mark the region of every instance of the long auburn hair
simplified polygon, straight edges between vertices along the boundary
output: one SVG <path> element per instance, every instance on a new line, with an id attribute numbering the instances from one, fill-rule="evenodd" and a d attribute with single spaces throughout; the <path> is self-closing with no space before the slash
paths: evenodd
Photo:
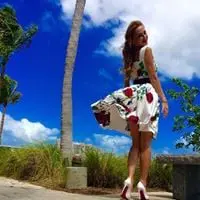
<path id="1" fill-rule="evenodd" d="M 140 26 L 144 24 L 141 21 L 137 20 L 136 21 L 132 21 L 129 25 L 126 31 L 125 36 L 125 41 L 124 46 L 122 51 L 123 57 L 124 67 L 123 65 L 123 70 L 122 70 L 126 77 L 130 77 L 131 72 L 133 64 L 136 61 L 137 57 L 137 52 L 138 50 L 133 43 L 133 37 L 134 39 L 135 30 Z"/>

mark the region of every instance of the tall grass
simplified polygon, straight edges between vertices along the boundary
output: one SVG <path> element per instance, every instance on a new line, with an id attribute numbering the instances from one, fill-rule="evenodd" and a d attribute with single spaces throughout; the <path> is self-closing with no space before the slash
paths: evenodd
<path id="1" fill-rule="evenodd" d="M 118 156 L 115 154 L 102 151 L 93 147 L 89 147 L 85 152 L 85 159 L 83 164 L 88 168 L 88 186 L 99 187 L 111 188 L 122 187 L 124 181 L 127 177 L 128 172 L 127 167 L 127 155 L 122 156 Z M 148 181 L 148 187 L 152 188 L 156 188 L 163 189 L 170 191 L 171 187 L 171 178 L 172 166 L 159 163 L 153 158 L 149 172 Z M 140 177 L 140 171 L 139 166 L 137 163 L 134 179 L 134 187 L 135 187 Z"/>
<path id="2" fill-rule="evenodd" d="M 148 179 L 149 179 L 148 183 L 148 187 L 153 188 L 160 188 L 164 189 L 168 191 L 171 191 L 172 189 L 172 164 L 164 164 L 160 163 L 155 159 L 153 159 L 151 163 L 151 166 L 149 171 L 149 175 Z"/>
<path id="3" fill-rule="evenodd" d="M 0 148 L 0 176 L 12 177 L 12 178 L 20 180 L 25 180 L 53 188 L 64 188 L 65 186 L 67 175 L 66 167 L 64 165 L 60 150 L 54 145 L 48 144 L 39 144 L 17 149 Z M 122 187 L 123 183 L 126 178 L 128 173 L 127 168 L 127 155 L 120 156 L 113 153 L 105 152 L 96 148 L 92 147 L 88 147 L 85 151 L 82 158 L 82 162 L 81 166 L 86 166 L 88 173 L 88 186 L 94 187 L 107 188 L 115 188 Z M 171 187 L 171 175 L 172 167 L 169 165 L 164 165 L 159 163 L 153 158 L 149 173 L 148 182 L 148 188 L 157 188 L 164 189 L 170 191 Z M 139 167 L 137 165 L 135 176 L 134 186 L 136 185 L 139 179 L 140 173 Z"/>
<path id="4" fill-rule="evenodd" d="M 102 151 L 92 147 L 89 147 L 85 152 L 85 159 L 83 164 L 87 167 L 88 171 L 88 186 L 101 187 L 105 187 L 112 188 L 121 185 L 122 180 L 126 177 L 127 173 L 126 164 L 126 158 L 117 156 L 115 154 Z"/>
<path id="5" fill-rule="evenodd" d="M 64 184 L 66 175 L 66 170 L 60 152 L 55 145 L 45 144 L 39 144 L 37 145 L 28 146 L 23 148 L 10 149 L 0 148 L 0 175 L 14 178 L 20 180 L 26 180 L 34 182 L 45 182 L 51 186 L 60 185 Z"/>

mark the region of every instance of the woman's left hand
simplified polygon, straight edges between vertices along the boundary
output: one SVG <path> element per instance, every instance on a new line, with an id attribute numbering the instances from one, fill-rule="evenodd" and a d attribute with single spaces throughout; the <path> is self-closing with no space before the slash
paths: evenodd
<path id="1" fill-rule="evenodd" d="M 162 102 L 162 112 L 165 118 L 168 114 L 168 110 L 169 110 L 168 106 L 168 102 L 167 101 L 163 101 L 165 102 Z"/>

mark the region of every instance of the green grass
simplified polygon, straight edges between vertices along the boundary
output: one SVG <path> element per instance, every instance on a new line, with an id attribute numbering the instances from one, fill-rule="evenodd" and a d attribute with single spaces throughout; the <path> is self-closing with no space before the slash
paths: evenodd
<path id="1" fill-rule="evenodd" d="M 160 188 L 164 189 L 168 191 L 171 191 L 172 187 L 172 164 L 164 164 L 160 163 L 154 159 L 153 159 L 151 163 L 150 171 L 149 172 L 148 183 L 148 187 L 151 188 Z"/>
<path id="2" fill-rule="evenodd" d="M 128 172 L 127 167 L 127 155 L 121 156 L 117 156 L 116 154 L 112 153 L 105 152 L 92 147 L 91 147 L 86 150 L 85 154 L 86 156 L 83 165 L 88 168 L 88 186 L 99 187 L 109 188 L 113 188 L 122 187 L 124 181 L 127 177 Z M 171 173 L 172 175 L 172 167 L 173 166 L 159 163 L 153 158 L 149 172 L 148 181 L 148 188 L 155 188 L 164 189 L 168 191 L 172 190 L 171 189 L 172 181 Z M 139 167 L 137 164 L 134 180 L 134 188 L 139 180 L 140 174 Z"/>
<path id="3" fill-rule="evenodd" d="M 87 167 L 88 171 L 88 186 L 112 188 L 119 186 L 121 186 L 121 182 L 123 181 L 127 174 L 126 163 L 126 158 L 117 156 L 115 154 L 102 151 L 92 147 L 87 149 L 85 153 L 86 155 L 83 165 Z"/>
<path id="4" fill-rule="evenodd" d="M 20 148 L 13 149 L 5 148 L 0 148 L 0 176 L 10 177 L 15 179 L 28 181 L 51 188 L 64 188 L 65 186 L 67 175 L 66 167 L 64 165 L 60 150 L 54 145 L 48 144 L 39 144 Z M 113 153 L 109 153 L 92 147 L 88 147 L 84 153 L 81 166 L 86 166 L 88 173 L 88 186 L 92 187 L 105 188 L 115 188 L 122 187 L 123 183 L 126 178 L 128 173 L 127 168 L 127 155 L 119 156 Z M 170 191 L 171 187 L 171 179 L 172 165 L 164 165 L 159 163 L 153 158 L 149 173 L 148 182 L 148 188 L 157 188 L 164 189 Z M 135 181 L 134 185 L 136 185 L 139 179 L 140 173 L 138 166 L 137 165 L 135 176 Z"/>
<path id="5" fill-rule="evenodd" d="M 16 149 L 0 148 L 0 175 L 3 176 L 9 177 L 20 180 L 25 180 L 33 182 L 45 182 L 51 186 L 62 185 L 64 184 L 64 177 L 66 176 L 66 172 L 60 152 L 56 146 L 48 144 L 37 144 L 39 145 L 34 145 Z"/>

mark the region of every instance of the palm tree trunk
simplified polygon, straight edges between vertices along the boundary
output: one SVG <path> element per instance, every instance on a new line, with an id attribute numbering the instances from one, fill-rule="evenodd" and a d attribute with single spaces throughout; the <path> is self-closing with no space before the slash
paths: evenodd
<path id="1" fill-rule="evenodd" d="M 2 79 L 5 75 L 6 68 L 6 64 L 7 64 L 9 60 L 9 56 L 4 56 L 1 64 L 1 74 L 0 72 Z"/>
<path id="2" fill-rule="evenodd" d="M 72 160 L 72 81 L 73 71 L 77 50 L 78 45 L 79 37 L 82 21 L 86 0 L 77 0 L 73 17 L 72 24 L 71 32 L 68 44 L 66 57 L 65 64 L 65 68 L 63 85 L 62 100 L 62 106 L 61 127 L 61 141 L 60 143 L 61 151 L 67 165 L 71 166 Z"/>
<path id="3" fill-rule="evenodd" d="M 2 136 L 4 124 L 6 111 L 7 106 L 4 105 L 3 108 L 1 121 L 0 128 L 0 145 L 2 145 Z"/>

